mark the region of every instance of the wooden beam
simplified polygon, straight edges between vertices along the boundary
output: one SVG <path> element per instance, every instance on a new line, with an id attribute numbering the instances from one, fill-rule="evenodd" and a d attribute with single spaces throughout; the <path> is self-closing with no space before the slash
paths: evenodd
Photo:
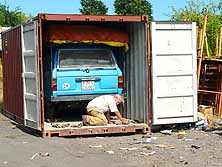
<path id="1" fill-rule="evenodd" d="M 208 59 L 210 56 L 208 44 L 206 32 L 205 34 L 205 38 L 204 36 L 206 47 L 207 55 Z"/>
<path id="2" fill-rule="evenodd" d="M 222 96 L 222 92 L 215 91 L 203 90 L 198 90 L 198 92 L 208 93 L 215 94 L 221 94 Z"/>
<path id="3" fill-rule="evenodd" d="M 219 117 L 221 118 L 222 116 L 222 94 L 220 94 L 218 98 L 220 99 L 218 99 L 219 103 L 218 106 L 218 112 L 217 110 L 218 116 Z M 218 75 L 219 79 L 219 91 L 222 91 L 222 66 L 220 63 L 219 68 L 219 77 Z"/>
<path id="4" fill-rule="evenodd" d="M 216 59 L 218 57 L 219 53 L 217 52 L 219 52 L 218 48 L 219 44 L 218 39 L 219 41 L 219 36 L 220 35 L 216 34 L 216 46 L 215 51 Z"/>
<path id="5" fill-rule="evenodd" d="M 222 41 L 222 25 L 220 29 L 220 34 L 219 45 L 219 49 L 218 56 L 221 57 L 221 53 Z"/>
<path id="6" fill-rule="evenodd" d="M 198 52 L 197 72 L 197 88 L 199 89 L 200 74 L 201 70 L 201 65 L 203 57 L 204 40 L 204 38 L 206 31 L 207 20 L 208 16 L 206 14 L 204 17 L 204 22 L 201 35 L 200 36 L 200 42 L 199 44 L 200 48 L 199 48 L 200 50 Z"/>

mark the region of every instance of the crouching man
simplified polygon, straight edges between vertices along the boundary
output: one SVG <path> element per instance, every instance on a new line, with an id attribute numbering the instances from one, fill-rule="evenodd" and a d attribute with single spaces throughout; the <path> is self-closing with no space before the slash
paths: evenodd
<path id="1" fill-rule="evenodd" d="M 83 115 L 82 117 L 84 126 L 85 125 L 90 125 L 94 126 L 99 125 L 106 125 L 110 123 L 110 114 L 109 112 L 115 113 L 115 114 L 117 117 L 122 123 L 122 124 L 126 124 L 128 123 L 127 119 L 123 118 L 121 114 L 118 110 L 117 105 L 124 103 L 124 100 L 122 96 L 118 94 L 114 95 L 104 95 L 97 97 L 89 102 L 86 108 L 87 110 L 87 115 Z M 105 115 L 106 113 L 106 117 Z"/>

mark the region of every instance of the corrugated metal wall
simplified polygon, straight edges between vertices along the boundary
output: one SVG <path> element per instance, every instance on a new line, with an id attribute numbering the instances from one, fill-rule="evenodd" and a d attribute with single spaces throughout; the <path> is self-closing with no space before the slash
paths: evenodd
<path id="1" fill-rule="evenodd" d="M 18 121 L 19 122 L 23 122 L 24 118 L 24 114 L 23 95 L 22 72 L 22 54 L 21 33 L 21 27 L 19 26 L 2 34 L 3 52 L 2 50 L 3 64 L 3 113 L 8 116 Z"/>
<path id="2" fill-rule="evenodd" d="M 148 76 L 147 49 L 147 23 L 143 22 L 135 23 L 127 23 L 129 24 L 128 28 L 129 38 L 129 52 L 126 57 L 126 62 L 124 70 L 125 80 L 126 84 L 127 100 L 126 108 L 127 110 L 125 114 L 127 117 L 135 120 L 139 120 L 143 122 L 147 122 L 148 103 Z"/>

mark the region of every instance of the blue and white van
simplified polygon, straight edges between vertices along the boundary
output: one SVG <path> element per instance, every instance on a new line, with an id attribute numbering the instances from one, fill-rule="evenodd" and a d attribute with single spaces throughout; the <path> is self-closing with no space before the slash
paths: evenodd
<path id="1" fill-rule="evenodd" d="M 68 101 L 85 100 L 89 100 L 99 95 L 106 94 L 121 94 L 123 89 L 123 78 L 122 73 L 119 67 L 118 67 L 116 59 L 112 50 L 108 48 L 83 48 L 65 47 L 63 48 L 59 47 L 54 49 L 53 62 L 51 84 L 52 93 L 51 94 L 51 101 Z"/>

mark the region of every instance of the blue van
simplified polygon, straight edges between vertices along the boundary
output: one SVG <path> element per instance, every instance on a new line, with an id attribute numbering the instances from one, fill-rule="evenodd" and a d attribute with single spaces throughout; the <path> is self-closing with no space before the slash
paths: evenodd
<path id="1" fill-rule="evenodd" d="M 110 48 L 92 48 L 58 47 L 54 49 L 53 58 L 53 64 L 51 77 L 51 87 L 52 91 L 51 96 L 51 101 L 69 101 L 90 100 L 99 95 L 106 94 L 121 94 L 123 89 L 123 79 L 122 72 L 118 66 L 116 59 L 113 52 Z"/>

